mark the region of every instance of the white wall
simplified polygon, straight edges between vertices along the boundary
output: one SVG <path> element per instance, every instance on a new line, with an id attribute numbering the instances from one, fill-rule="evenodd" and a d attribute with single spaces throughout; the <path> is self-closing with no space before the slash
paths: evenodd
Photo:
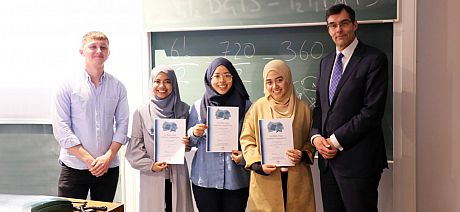
<path id="1" fill-rule="evenodd" d="M 0 7 L 0 18 L 1 22 L 0 35 L 0 94 L 3 102 L 0 106 L 0 123 L 50 123 L 50 100 L 54 87 L 59 80 L 74 70 L 82 67 L 82 61 L 78 51 L 80 45 L 81 37 L 88 31 L 97 30 L 105 32 L 110 39 L 111 54 L 106 66 L 106 70 L 122 80 L 126 84 L 135 86 L 129 90 L 130 99 L 139 98 L 132 94 L 139 93 L 134 83 L 140 72 L 143 64 L 149 57 L 142 57 L 142 49 L 147 48 L 144 42 L 145 33 L 142 32 L 141 0 L 101 0 L 95 1 L 87 0 L 71 1 L 49 0 L 45 1 L 23 0 L 3 2 Z"/>
<path id="2" fill-rule="evenodd" d="M 460 211 L 460 155 L 458 151 L 460 147 L 460 109 L 460 29 L 459 25 L 460 17 L 460 0 L 446 0 L 444 1 L 418 1 L 417 10 L 417 119 L 417 211 L 425 212 L 438 211 L 449 212 Z"/>
<path id="3" fill-rule="evenodd" d="M 382 179 L 380 202 L 382 211 L 460 211 L 459 156 L 456 152 L 460 144 L 456 140 L 460 135 L 460 113 L 457 108 L 460 104 L 459 39 L 460 29 L 458 25 L 460 6 L 459 0 L 433 1 L 400 0 L 400 22 L 395 25 L 394 68 L 394 154 L 395 162 L 392 170 L 387 170 Z M 72 68 L 80 67 L 82 62 L 78 52 L 81 37 L 86 31 L 97 30 L 106 32 L 110 40 L 111 54 L 105 69 L 124 82 L 128 89 L 131 112 L 144 100 L 148 69 L 148 41 L 146 33 L 142 31 L 141 0 L 89 0 L 71 1 L 51 0 L 45 1 L 19 0 L 1 4 L 0 11 L 1 26 L 0 31 L 0 95 L 2 99 L 0 106 L 0 122 L 19 117 L 18 122 L 45 122 L 49 112 L 45 104 L 51 95 L 51 90 L 60 77 L 67 75 Z M 127 164 L 125 173 L 122 177 L 122 183 L 125 187 L 123 198 L 126 205 L 126 211 L 137 211 L 135 206 L 137 177 L 136 173 Z M 393 193 L 393 203 L 387 198 Z M 320 195 L 316 202 L 320 205 Z M 393 186 L 389 186 L 388 182 L 393 182 Z M 15 114 L 17 109 L 22 113 Z M 28 117 L 36 117 L 32 121 Z M 390 203 L 395 207 L 387 207 Z M 36 110 L 42 111 L 37 115 Z"/>
<path id="4" fill-rule="evenodd" d="M 416 92 L 416 59 L 415 55 L 416 51 L 416 13 L 417 15 L 416 6 L 417 0 L 399 0 L 399 13 L 400 21 L 394 25 L 394 55 L 393 68 L 394 72 L 393 79 L 393 131 L 393 157 L 394 161 L 393 168 L 393 191 L 387 193 L 392 194 L 393 204 L 393 211 L 408 212 L 416 211 L 416 123 L 416 116 L 415 112 L 416 106 L 415 96 Z"/>
<path id="5" fill-rule="evenodd" d="M 149 71 L 148 37 L 142 28 L 141 0 L 83 0 L 73 1 L 51 0 L 44 1 L 26 0 L 1 2 L 0 11 L 0 98 L 0 123 L 50 123 L 50 107 L 53 90 L 58 82 L 75 70 L 80 70 L 84 62 L 78 51 L 81 44 L 81 37 L 86 33 L 93 30 L 102 31 L 109 37 L 111 53 L 105 67 L 106 71 L 112 74 L 122 81 L 127 86 L 131 113 L 145 98 L 144 90 L 147 80 L 143 78 Z M 126 211 L 136 211 L 135 206 L 136 193 L 133 189 L 134 185 L 129 183 L 135 182 L 136 176 L 127 164 L 127 175 L 121 174 L 122 193 L 117 193 L 116 200 L 123 200 L 126 204 Z M 125 168 L 126 164 L 122 162 L 121 169 Z"/>

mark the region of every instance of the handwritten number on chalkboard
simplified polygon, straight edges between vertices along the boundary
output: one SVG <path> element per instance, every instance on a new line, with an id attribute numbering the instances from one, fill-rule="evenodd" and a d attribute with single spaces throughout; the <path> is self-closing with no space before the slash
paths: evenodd
<path id="1" fill-rule="evenodd" d="M 181 56 L 179 52 L 180 51 L 176 48 L 176 44 L 178 40 L 178 38 L 176 38 L 171 46 L 170 52 L 170 56 L 175 57 L 173 56 L 177 57 Z M 184 34 L 183 39 L 183 45 L 182 50 L 183 48 L 184 55 L 181 55 L 184 56 L 187 58 L 190 58 L 188 54 L 187 56 L 186 45 L 186 37 Z"/>
<path id="2" fill-rule="evenodd" d="M 256 51 L 256 48 L 254 44 L 252 43 L 245 43 L 241 44 L 240 42 L 235 42 L 232 44 L 236 46 L 236 51 L 234 55 L 234 59 L 239 59 L 238 56 L 239 55 L 242 53 L 246 58 L 251 58 L 255 55 Z M 233 52 L 230 49 L 230 42 L 228 41 L 224 41 L 219 43 L 219 44 L 223 44 L 225 46 L 225 50 L 220 53 L 224 55 L 224 57 L 226 57 Z"/>
<path id="3" fill-rule="evenodd" d="M 322 43 L 320 42 L 314 42 L 314 44 L 312 45 L 310 53 L 312 58 L 315 59 L 320 59 L 323 55 L 324 51 L 324 47 Z M 315 54 L 312 53 L 314 53 L 316 48 L 318 49 L 317 52 L 318 50 L 318 54 L 316 57 Z"/>
<path id="4" fill-rule="evenodd" d="M 224 56 L 225 58 L 227 55 L 227 53 L 230 53 L 229 48 L 229 41 L 225 41 L 223 42 L 218 43 L 221 44 L 225 44 L 226 48 L 225 46 L 225 51 L 221 52 Z"/>
<path id="5" fill-rule="evenodd" d="M 292 42 L 290 41 L 284 41 L 281 43 L 282 45 L 287 44 L 286 49 L 287 50 L 292 53 L 293 56 L 291 58 L 284 60 L 287 61 L 291 61 L 295 59 L 297 55 L 295 51 L 291 48 Z"/>
<path id="6" fill-rule="evenodd" d="M 237 42 L 235 42 L 235 46 L 237 46 L 237 50 L 235 55 L 234 56 L 235 60 L 240 59 L 238 58 L 237 57 L 241 49 L 241 44 Z"/>
<path id="7" fill-rule="evenodd" d="M 299 52 L 299 56 L 301 60 L 306 60 L 310 57 L 308 56 L 311 55 L 312 59 L 319 59 L 321 58 L 323 54 L 324 48 L 323 44 L 320 42 L 314 42 L 310 49 L 310 51 L 308 51 L 308 47 L 306 44 L 306 40 L 304 40 L 300 48 Z M 285 48 L 288 52 L 287 56 L 288 55 L 292 55 L 293 56 L 289 58 L 284 61 L 291 61 L 296 59 L 297 57 L 297 51 L 293 49 L 294 47 L 291 41 L 287 40 L 287 41 L 280 42 L 282 46 L 285 46 Z M 317 56 L 316 56 L 312 53 L 314 52 L 317 51 Z"/>
<path id="8" fill-rule="evenodd" d="M 173 43 L 171 47 L 170 55 L 173 56 L 180 56 L 179 53 L 179 52 L 176 48 L 175 50 L 176 41 L 177 43 L 177 38 L 176 38 Z"/>
<path id="9" fill-rule="evenodd" d="M 252 58 L 254 55 L 256 51 L 255 45 L 251 43 L 245 43 L 244 46 L 244 55 L 248 58 Z M 252 53 L 249 54 L 245 51 L 248 49 L 252 49 Z"/>
<path id="10" fill-rule="evenodd" d="M 295 0 L 291 0 L 291 10 L 292 10 L 298 13 L 302 13 L 305 12 L 305 11 L 301 9 L 302 5 L 302 3 L 300 2 L 296 2 Z M 310 3 L 311 5 L 311 0 Z"/>
<path id="11" fill-rule="evenodd" d="M 307 60 L 308 58 L 308 53 L 309 55 L 308 51 L 305 51 L 304 48 L 306 41 L 307 40 L 304 40 L 301 46 L 299 56 L 302 60 Z M 304 55 L 306 56 L 303 56 Z"/>

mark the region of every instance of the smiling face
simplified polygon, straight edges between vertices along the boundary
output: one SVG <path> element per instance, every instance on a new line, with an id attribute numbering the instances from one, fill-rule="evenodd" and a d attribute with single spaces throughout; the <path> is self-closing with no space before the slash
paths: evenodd
<path id="1" fill-rule="evenodd" d="M 215 70 L 212 76 L 211 77 L 211 85 L 214 90 L 221 95 L 223 95 L 227 93 L 231 88 L 233 83 L 232 82 L 232 76 L 230 72 L 225 66 L 221 65 L 215 69 Z"/>
<path id="2" fill-rule="evenodd" d="M 355 32 L 358 27 L 357 21 L 352 21 L 348 13 L 345 9 L 341 9 L 343 10 L 338 14 L 330 15 L 327 19 L 328 32 L 336 46 L 339 51 L 341 51 L 351 44 L 356 37 Z"/>
<path id="3" fill-rule="evenodd" d="M 265 80 L 265 87 L 268 92 L 272 98 L 278 101 L 281 101 L 286 94 L 288 89 L 287 90 L 287 85 L 286 81 L 283 76 L 275 71 L 269 71 Z"/>
<path id="4" fill-rule="evenodd" d="M 163 99 L 169 96 L 172 92 L 173 91 L 172 82 L 168 75 L 166 73 L 162 72 L 160 72 L 155 78 L 153 81 L 153 92 L 156 97 L 160 99 Z"/>
<path id="5" fill-rule="evenodd" d="M 108 40 L 100 39 L 93 39 L 83 44 L 82 48 L 80 49 L 80 53 L 85 59 L 87 65 L 94 66 L 103 66 L 104 63 L 107 59 L 110 53 Z"/>

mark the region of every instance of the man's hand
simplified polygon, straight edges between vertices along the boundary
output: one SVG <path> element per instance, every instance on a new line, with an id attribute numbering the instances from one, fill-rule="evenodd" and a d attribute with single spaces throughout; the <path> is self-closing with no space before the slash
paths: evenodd
<path id="1" fill-rule="evenodd" d="M 330 159 L 334 158 L 338 150 L 333 146 L 331 141 L 328 138 L 327 141 L 324 137 L 320 136 L 317 136 L 319 137 L 315 137 L 313 141 L 313 144 L 321 155 L 322 155 L 322 157 L 326 159 Z"/>
<path id="2" fill-rule="evenodd" d="M 96 158 L 91 164 L 92 168 L 88 169 L 94 176 L 99 177 L 106 173 L 107 173 L 108 170 L 112 161 L 114 160 L 117 155 L 119 148 L 120 150 L 121 145 L 120 143 L 113 141 L 112 142 L 112 143 L 108 150 L 105 154 L 101 156 Z"/>
<path id="3" fill-rule="evenodd" d="M 202 123 L 200 124 L 196 124 L 193 128 L 193 135 L 197 137 L 201 137 L 204 133 L 207 128 L 208 128 L 206 124 L 202 124 Z"/>
<path id="4" fill-rule="evenodd" d="M 233 161 L 237 164 L 239 164 L 241 162 L 242 158 L 242 152 L 237 150 L 232 150 L 232 152 L 231 157 Z"/>
<path id="5" fill-rule="evenodd" d="M 94 176 L 99 177 L 106 173 L 107 173 L 108 170 L 111 163 L 113 159 L 107 154 L 105 154 L 95 159 L 91 165 L 92 165 L 92 169 L 91 167 L 89 170 Z"/>

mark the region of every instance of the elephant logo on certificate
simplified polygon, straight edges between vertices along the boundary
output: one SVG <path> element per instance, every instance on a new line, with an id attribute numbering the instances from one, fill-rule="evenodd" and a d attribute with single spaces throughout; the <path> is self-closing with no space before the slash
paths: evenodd
<path id="1" fill-rule="evenodd" d="M 290 161 L 285 152 L 289 149 L 293 149 L 292 118 L 282 118 L 280 119 L 271 119 L 259 120 L 260 147 L 262 159 L 262 164 L 272 164 L 278 166 L 292 166 L 294 165 L 291 160 Z"/>

